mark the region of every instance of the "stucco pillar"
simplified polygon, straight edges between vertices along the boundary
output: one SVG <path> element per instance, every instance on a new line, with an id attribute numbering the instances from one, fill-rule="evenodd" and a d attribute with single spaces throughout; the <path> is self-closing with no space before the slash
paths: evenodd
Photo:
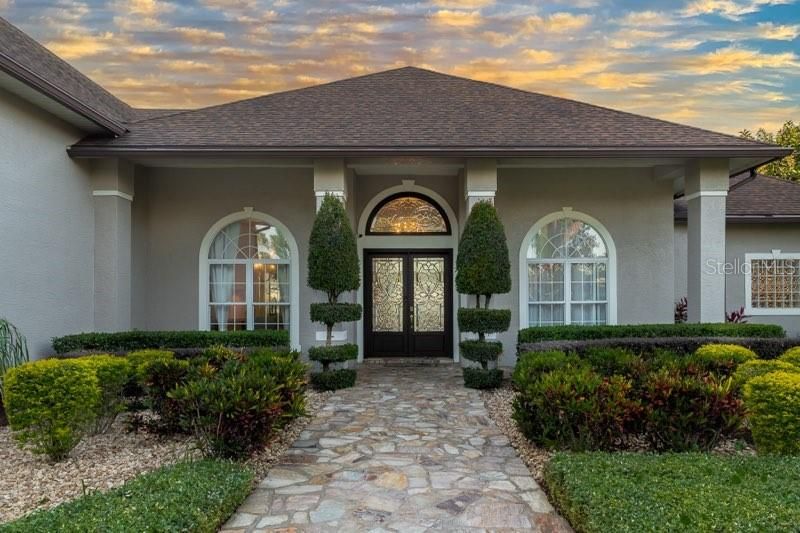
<path id="1" fill-rule="evenodd" d="M 319 210 L 323 199 L 327 195 L 331 195 L 337 197 L 344 203 L 346 202 L 346 195 L 347 185 L 345 164 L 343 159 L 331 158 L 314 160 L 314 191 L 316 199 L 316 209 Z"/>
<path id="2" fill-rule="evenodd" d="M 468 214 L 477 202 L 486 201 L 493 203 L 497 189 L 497 164 L 495 159 L 481 158 L 470 158 L 466 160 L 465 179 L 465 189 L 467 209 Z"/>
<path id="3" fill-rule="evenodd" d="M 95 161 L 92 174 L 95 228 L 94 237 L 94 330 L 99 331 L 122 331 L 131 329 L 131 268 L 132 264 L 131 249 L 131 204 L 133 200 L 133 167 L 130 163 L 113 159 Z"/>
<path id="4" fill-rule="evenodd" d="M 688 208 L 687 230 L 688 234 L 688 280 L 688 322 L 723 322 L 725 318 L 725 277 L 724 273 L 726 228 L 726 199 L 729 182 L 729 165 L 727 159 L 702 159 L 687 164 L 685 191 Z"/>

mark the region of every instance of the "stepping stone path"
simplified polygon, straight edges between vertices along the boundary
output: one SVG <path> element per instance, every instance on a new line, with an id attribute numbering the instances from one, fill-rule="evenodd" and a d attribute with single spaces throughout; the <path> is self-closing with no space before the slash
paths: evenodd
<path id="1" fill-rule="evenodd" d="M 480 531 L 522 531 L 571 532 L 567 523 L 558 516 L 506 438 L 490 419 L 478 392 L 463 387 L 460 369 L 452 367 L 361 368 L 356 387 L 337 392 L 316 415 L 286 454 L 223 527 L 224 532 L 363 531 L 369 532 Z"/>

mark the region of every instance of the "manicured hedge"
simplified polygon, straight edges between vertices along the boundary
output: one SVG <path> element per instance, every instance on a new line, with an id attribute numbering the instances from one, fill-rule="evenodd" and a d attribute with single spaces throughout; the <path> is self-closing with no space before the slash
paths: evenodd
<path id="1" fill-rule="evenodd" d="M 287 330 L 258 330 L 254 331 L 134 331 L 110 333 L 84 333 L 54 338 L 52 342 L 54 350 L 59 354 L 78 351 L 87 351 L 124 352 L 136 350 L 162 348 L 203 348 L 215 345 L 222 345 L 234 347 L 273 346 L 287 347 L 289 343 L 289 335 Z"/>
<path id="2" fill-rule="evenodd" d="M 650 353 L 656 350 L 666 350 L 677 353 L 688 354 L 693 353 L 701 346 L 711 343 L 721 343 L 734 344 L 748 348 L 756 353 L 761 359 L 772 359 L 776 358 L 789 348 L 800 345 L 800 338 L 727 337 L 665 337 L 617 338 L 578 340 L 557 340 L 518 344 L 518 354 L 523 354 L 529 352 L 554 351 L 576 352 L 580 354 L 599 347 L 612 347 L 625 348 L 637 353 Z"/>
<path id="3" fill-rule="evenodd" d="M 120 487 L 105 493 L 93 493 L 49 510 L 36 512 L 0 527 L 2 533 L 54 532 L 73 533 L 95 532 L 112 533 L 180 531 L 203 533 L 215 531 L 235 510 L 251 490 L 253 475 L 248 469 L 234 463 L 211 460 L 195 462 L 186 462 L 163 468 L 140 476 Z"/>
<path id="4" fill-rule="evenodd" d="M 620 453 L 557 454 L 545 468 L 545 481 L 552 502 L 579 533 L 638 533 L 647 531 L 690 532 L 708 531 L 753 533 L 796 531 L 800 520 L 800 457 L 782 457 L 722 456 L 706 454 L 669 454 L 659 455 Z"/>
<path id="5" fill-rule="evenodd" d="M 760 453 L 792 454 L 800 454 L 800 374 L 793 372 L 777 371 L 752 378 L 744 386 L 745 402 L 748 410 L 753 438 Z M 794 482 L 799 485 L 800 477 Z"/>
<path id="6" fill-rule="evenodd" d="M 684 323 L 678 324 L 607 325 L 593 326 L 574 325 L 533 327 L 519 330 L 518 343 L 528 343 L 555 340 L 579 340 L 613 338 L 638 337 L 735 337 L 779 338 L 785 336 L 785 332 L 782 327 L 777 325 L 716 323 L 700 324 L 693 324 Z"/>

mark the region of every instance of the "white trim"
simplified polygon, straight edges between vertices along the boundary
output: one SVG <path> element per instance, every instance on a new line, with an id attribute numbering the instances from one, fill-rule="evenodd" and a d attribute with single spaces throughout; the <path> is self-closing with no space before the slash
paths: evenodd
<path id="1" fill-rule="evenodd" d="M 685 201 L 689 201 L 701 197 L 725 197 L 728 195 L 728 191 L 724 190 L 709 190 L 705 191 L 700 191 L 685 195 Z"/>
<path id="2" fill-rule="evenodd" d="M 743 272 L 745 281 L 745 314 L 755 316 L 793 316 L 800 315 L 800 307 L 794 308 L 754 308 L 752 305 L 752 260 L 769 260 L 786 259 L 795 260 L 800 259 L 800 253 L 784 253 L 779 250 L 772 250 L 771 253 L 745 253 L 745 271 Z"/>
<path id="3" fill-rule="evenodd" d="M 496 191 L 492 190 L 470 190 L 466 192 L 466 198 L 473 197 L 496 197 Z"/>
<path id="4" fill-rule="evenodd" d="M 606 320 L 609 325 L 617 324 L 617 256 L 615 244 L 610 234 L 600 221 L 584 213 L 575 211 L 570 207 L 565 207 L 560 211 L 549 214 L 541 218 L 532 226 L 523 239 L 519 254 L 519 275 L 518 279 L 519 287 L 519 329 L 529 327 L 528 263 L 527 252 L 531 239 L 544 227 L 551 222 L 564 218 L 570 218 L 584 222 L 592 226 L 600 235 L 603 239 L 607 249 L 607 292 L 606 297 L 607 309 Z M 564 263 L 577 262 L 594 262 L 598 260 L 591 258 L 579 259 L 575 257 L 574 261 L 569 259 Z M 565 307 L 565 319 L 567 310 Z"/>
<path id="5" fill-rule="evenodd" d="M 455 287 L 455 268 L 459 239 L 458 220 L 455 212 L 445 199 L 439 194 L 432 190 L 415 184 L 414 180 L 403 179 L 401 185 L 388 188 L 375 195 L 365 206 L 359 218 L 358 227 L 358 248 L 359 262 L 363 270 L 363 249 L 411 249 L 452 249 L 453 257 L 452 263 L 453 325 L 453 360 L 458 363 L 460 359 L 459 348 L 459 333 L 455 318 L 456 312 L 459 306 L 459 297 Z M 438 236 L 424 235 L 366 235 L 367 222 L 370 215 L 381 201 L 390 196 L 404 192 L 413 192 L 427 196 L 436 202 L 444 211 L 450 222 L 451 234 Z M 364 356 L 364 325 L 363 318 L 357 322 L 356 340 L 359 348 L 358 362 L 363 362 Z M 364 291 L 362 282 L 357 292 L 357 302 L 364 307 Z"/>
<path id="6" fill-rule="evenodd" d="M 242 211 L 230 214 L 217 221 L 208 231 L 201 242 L 198 258 L 199 269 L 198 286 L 199 293 L 198 326 L 200 330 L 209 330 L 209 264 L 208 253 L 212 242 L 219 232 L 231 223 L 244 219 L 251 218 L 262 221 L 275 227 L 286 237 L 290 250 L 290 317 L 289 322 L 290 344 L 293 350 L 301 350 L 299 339 L 300 325 L 300 300 L 299 296 L 300 280 L 299 268 L 300 258 L 299 251 L 296 240 L 288 228 L 279 221 L 271 216 L 246 207 Z M 251 273 L 248 273 L 247 291 L 252 290 L 250 280 Z M 252 317 L 248 316 L 248 325 L 252 326 Z"/>
<path id="7" fill-rule="evenodd" d="M 93 196 L 100 197 L 106 197 L 110 196 L 114 197 L 118 197 L 132 202 L 134 198 L 133 195 L 117 190 L 94 190 L 92 193 Z"/>

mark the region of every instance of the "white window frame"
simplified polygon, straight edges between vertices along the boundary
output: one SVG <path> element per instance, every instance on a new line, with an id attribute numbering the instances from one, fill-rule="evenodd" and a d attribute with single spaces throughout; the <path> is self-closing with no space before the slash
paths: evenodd
<path id="1" fill-rule="evenodd" d="M 789 316 L 800 315 L 800 307 L 790 308 L 757 308 L 752 306 L 752 260 L 800 260 L 800 253 L 785 253 L 778 250 L 774 250 L 770 253 L 745 253 L 745 270 L 744 274 L 745 282 L 745 314 L 755 316 L 769 316 L 782 315 Z"/>
<path id="2" fill-rule="evenodd" d="M 551 303 L 564 305 L 564 325 L 571 324 L 571 304 L 592 303 L 606 303 L 606 324 L 611 325 L 617 324 L 616 248 L 613 239 L 602 223 L 589 215 L 565 207 L 560 211 L 552 213 L 539 219 L 528 232 L 522 242 L 519 255 L 519 304 L 520 328 L 535 327 L 530 325 L 529 316 L 530 299 L 529 290 L 528 265 L 537 263 L 542 264 L 548 264 L 559 263 L 564 265 L 564 301 L 558 302 L 534 302 L 538 304 L 546 304 Z M 593 227 L 600 235 L 606 247 L 607 257 L 603 258 L 573 258 L 529 259 L 527 255 L 531 240 L 543 228 L 552 222 L 563 218 L 569 218 L 583 222 Z M 572 263 L 606 263 L 606 301 L 570 301 L 571 291 L 571 267 Z"/>
<path id="3" fill-rule="evenodd" d="M 198 326 L 200 330 L 210 330 L 210 300 L 209 289 L 211 264 L 246 264 L 246 294 L 247 328 L 252 330 L 254 326 L 253 307 L 253 268 L 255 264 L 289 264 L 289 326 L 290 344 L 293 350 L 300 350 L 299 333 L 300 312 L 299 299 L 300 276 L 299 271 L 299 250 L 295 238 L 285 225 L 270 215 L 245 207 L 242 211 L 225 216 L 214 224 L 205 235 L 200 245 L 199 258 Z M 268 224 L 278 229 L 287 240 L 290 252 L 290 259 L 247 259 L 213 260 L 208 257 L 210 247 L 219 232 L 230 224 L 246 219 L 251 219 Z M 287 305 L 285 304 L 266 304 L 270 305 Z"/>

